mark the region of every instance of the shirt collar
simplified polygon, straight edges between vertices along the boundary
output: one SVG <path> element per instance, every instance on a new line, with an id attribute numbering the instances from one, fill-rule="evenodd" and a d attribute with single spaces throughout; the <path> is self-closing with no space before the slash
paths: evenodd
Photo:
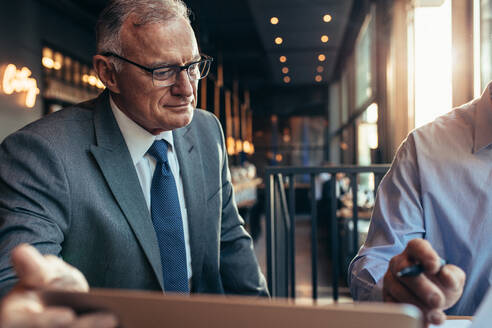
<path id="1" fill-rule="evenodd" d="M 123 112 L 119 108 L 110 95 L 110 105 L 118 125 L 126 143 L 134 165 L 138 163 L 143 158 L 154 141 L 164 139 L 171 147 L 172 151 L 174 148 L 172 131 L 165 131 L 156 136 L 150 133 L 131 119 Z"/>
<path id="2" fill-rule="evenodd" d="M 477 152 L 486 147 L 492 144 L 492 82 L 490 82 L 485 90 L 477 101 L 476 104 L 477 108 L 475 116 L 475 121 L 474 142 L 473 153 Z"/>

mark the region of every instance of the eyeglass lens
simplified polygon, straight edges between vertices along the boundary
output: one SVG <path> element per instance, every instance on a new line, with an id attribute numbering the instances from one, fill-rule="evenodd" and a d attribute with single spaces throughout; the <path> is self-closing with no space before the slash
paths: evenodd
<path id="1" fill-rule="evenodd" d="M 181 70 L 179 67 L 174 68 L 170 66 L 169 68 L 165 68 L 154 70 L 153 75 L 154 83 L 160 85 L 167 84 L 167 85 L 175 83 L 177 75 L 179 74 Z M 201 79 L 207 76 L 209 72 L 210 66 L 210 60 L 204 60 L 193 64 L 188 67 L 187 72 L 189 77 L 192 81 Z"/>

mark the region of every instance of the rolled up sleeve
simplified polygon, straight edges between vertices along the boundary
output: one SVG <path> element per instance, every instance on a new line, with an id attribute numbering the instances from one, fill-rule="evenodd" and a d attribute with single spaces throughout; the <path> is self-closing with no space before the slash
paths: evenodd
<path id="1" fill-rule="evenodd" d="M 423 211 L 421 203 L 421 196 L 419 171 L 414 139 L 411 133 L 400 147 L 390 169 L 381 182 L 378 192 L 367 238 L 357 255 L 352 261 L 349 268 L 348 279 L 350 290 L 354 299 L 362 301 L 382 301 L 383 278 L 391 258 L 403 251 L 409 240 L 416 238 L 422 238 L 425 232 L 424 228 Z"/>

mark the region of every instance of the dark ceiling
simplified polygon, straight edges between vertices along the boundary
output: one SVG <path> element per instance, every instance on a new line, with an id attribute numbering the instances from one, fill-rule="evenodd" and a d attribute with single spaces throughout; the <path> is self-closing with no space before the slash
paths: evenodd
<path id="1" fill-rule="evenodd" d="M 316 83 L 315 76 L 319 74 L 323 78 L 320 82 L 329 80 L 337 57 L 338 50 L 342 42 L 346 25 L 352 5 L 352 0 L 314 0 L 309 1 L 301 0 L 248 0 L 255 22 L 255 26 L 259 34 L 263 47 L 266 51 L 269 64 L 272 70 L 271 77 L 274 83 L 284 84 L 283 77 L 287 75 L 291 77 L 291 83 L 304 85 Z M 275 26 L 270 23 L 271 17 L 277 17 L 279 21 Z M 274 41 L 276 37 L 282 37 L 283 44 L 277 45 Z M 328 22 L 323 22 L 323 16 L 329 14 L 332 20 Z M 283 65 L 279 60 L 281 55 L 286 56 L 287 60 Z M 326 59 L 322 62 L 317 59 L 320 54 L 325 55 Z M 320 39 L 324 35 L 328 37 L 328 41 L 324 44 Z M 290 71 L 285 75 L 282 71 L 282 67 L 287 67 Z M 317 66 L 323 67 L 323 72 L 317 72 Z"/>
<path id="2" fill-rule="evenodd" d="M 291 79 L 290 84 L 302 85 L 315 84 L 316 66 L 323 66 L 322 81 L 329 81 L 337 56 L 337 52 L 343 39 L 345 30 L 352 5 L 352 0 L 221 0 L 210 1 L 196 0 L 184 0 L 193 12 L 192 21 L 199 38 L 202 50 L 221 57 L 226 74 L 246 80 L 252 87 L 265 85 L 265 83 L 284 84 L 282 68 L 286 67 L 290 70 L 287 74 Z M 42 0 L 63 10 L 91 28 L 96 18 L 106 3 L 106 0 Z M 324 14 L 331 14 L 332 20 L 327 23 L 322 20 Z M 283 42 L 280 46 L 273 42 L 276 37 L 283 37 Z M 270 17 L 276 17 L 280 20 L 275 26 L 270 23 Z M 319 62 L 317 58 L 320 53 L 326 56 L 325 62 Z M 321 42 L 321 35 L 327 35 L 330 40 L 325 43 Z M 283 64 L 278 60 L 281 55 L 287 56 L 287 61 Z"/>
<path id="3" fill-rule="evenodd" d="M 268 94 L 271 90 L 282 93 L 292 88 L 320 90 L 331 78 L 338 59 L 340 47 L 346 38 L 345 33 L 353 9 L 353 0 L 216 0 L 212 1 L 194 0 L 184 0 L 193 12 L 191 19 L 203 52 L 213 56 L 223 64 L 225 84 L 231 85 L 234 79 L 239 80 L 242 86 L 258 93 Z M 108 0 L 40 0 L 44 3 L 62 11 L 92 30 L 99 13 Z M 273 42 L 276 37 L 283 37 L 283 42 L 280 46 Z M 332 19 L 329 23 L 322 21 L 325 14 L 331 15 Z M 271 17 L 277 17 L 279 21 L 275 26 L 270 23 Z M 327 35 L 330 39 L 325 43 L 321 42 L 321 35 Z M 324 54 L 326 58 L 323 62 L 318 61 L 318 54 Z M 279 56 L 287 56 L 287 61 L 283 64 L 279 60 Z M 290 80 L 288 84 L 284 82 L 284 75 L 289 75 Z M 322 80 L 318 82 L 314 81 L 317 74 L 321 75 Z M 289 73 L 282 73 L 282 67 L 288 67 Z M 322 73 L 317 72 L 317 66 L 322 66 Z"/>

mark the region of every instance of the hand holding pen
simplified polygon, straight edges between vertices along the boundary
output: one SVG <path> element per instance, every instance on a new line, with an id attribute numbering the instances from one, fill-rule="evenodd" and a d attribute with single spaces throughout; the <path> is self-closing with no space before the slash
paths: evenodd
<path id="1" fill-rule="evenodd" d="M 444 310 L 454 305 L 462 294 L 465 278 L 464 272 L 457 266 L 450 264 L 446 264 L 444 260 L 438 255 L 429 242 L 423 239 L 415 239 L 410 241 L 404 251 L 391 259 L 388 269 L 383 280 L 383 300 L 386 302 L 396 302 L 413 304 L 420 308 L 424 314 L 425 324 L 440 324 L 444 322 L 445 318 Z"/>
<path id="2" fill-rule="evenodd" d="M 414 277 L 424 272 L 425 268 L 422 264 L 413 264 L 415 265 L 408 266 L 397 272 L 396 276 L 400 278 L 403 277 Z M 439 272 L 447 263 L 447 261 L 441 258 L 440 261 L 440 265 Z"/>

